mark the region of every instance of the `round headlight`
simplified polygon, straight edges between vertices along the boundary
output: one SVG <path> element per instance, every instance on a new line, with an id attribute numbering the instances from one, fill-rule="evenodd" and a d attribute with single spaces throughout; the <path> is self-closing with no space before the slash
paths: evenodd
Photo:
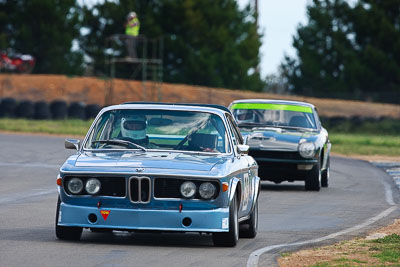
<path id="1" fill-rule="evenodd" d="M 201 184 L 199 188 L 199 193 L 202 198 L 206 199 L 210 199 L 215 195 L 216 191 L 216 186 L 209 182 L 205 182 Z"/>
<path id="2" fill-rule="evenodd" d="M 73 178 L 69 180 L 67 184 L 67 187 L 70 193 L 74 194 L 78 194 L 82 191 L 83 187 L 83 183 L 81 179 L 77 178 Z"/>
<path id="3" fill-rule="evenodd" d="M 182 184 L 180 187 L 180 191 L 183 197 L 188 198 L 193 198 L 196 192 L 196 186 L 193 182 L 187 181 L 183 183 Z"/>
<path id="4" fill-rule="evenodd" d="M 309 142 L 304 142 L 299 145 L 299 152 L 302 157 L 306 158 L 310 158 L 314 157 L 316 148 L 314 144 L 315 143 Z"/>
<path id="5" fill-rule="evenodd" d="M 90 194 L 95 194 L 99 192 L 101 187 L 101 184 L 99 180 L 95 178 L 90 178 L 92 179 L 87 180 L 85 187 L 86 191 Z"/>

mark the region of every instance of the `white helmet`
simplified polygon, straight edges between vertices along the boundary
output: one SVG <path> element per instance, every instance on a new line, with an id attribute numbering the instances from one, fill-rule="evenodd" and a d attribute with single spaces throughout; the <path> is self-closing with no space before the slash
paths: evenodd
<path id="1" fill-rule="evenodd" d="M 142 140 L 146 138 L 146 130 L 147 124 L 146 117 L 143 115 L 132 115 L 134 116 L 125 117 L 121 119 L 121 133 L 123 137 L 126 137 L 131 138 L 135 140 Z"/>
<path id="2" fill-rule="evenodd" d="M 253 122 L 255 122 L 255 114 L 253 110 L 245 109 L 237 109 L 235 113 L 236 120 L 240 123 Z"/>

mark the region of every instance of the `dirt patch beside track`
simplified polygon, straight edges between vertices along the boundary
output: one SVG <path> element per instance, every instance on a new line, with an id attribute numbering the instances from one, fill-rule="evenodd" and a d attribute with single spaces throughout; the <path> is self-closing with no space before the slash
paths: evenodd
<path id="1" fill-rule="evenodd" d="M 365 238 L 359 238 L 348 241 L 341 242 L 330 246 L 298 251 L 278 258 L 278 263 L 280 267 L 291 267 L 314 266 L 398 266 L 398 262 L 386 262 L 382 263 L 378 258 L 373 256 L 374 255 L 373 246 L 370 246 L 367 240 L 371 240 L 381 238 L 393 234 L 400 235 L 400 220 L 396 220 L 394 224 L 388 226 L 372 232 Z"/>
<path id="2" fill-rule="evenodd" d="M 32 75 L 0 74 L 0 98 L 8 97 L 12 97 L 18 100 L 27 99 L 35 101 L 42 100 L 49 102 L 57 99 L 61 99 L 70 102 L 76 101 L 91 104 L 95 103 L 104 106 L 107 102 L 115 104 L 131 101 L 151 101 L 201 103 L 206 103 L 219 104 L 227 106 L 232 100 L 247 98 L 280 99 L 310 102 L 317 107 L 321 116 L 330 117 L 336 116 L 349 117 L 355 116 L 366 117 L 390 117 L 400 119 L 400 105 L 373 103 L 368 102 L 313 98 L 288 95 L 281 95 L 265 93 L 257 93 L 246 91 L 231 90 L 218 88 L 210 88 L 206 87 L 164 83 L 160 86 L 149 82 L 145 84 L 139 81 L 116 79 L 113 82 L 113 92 L 111 97 L 107 89 L 109 84 L 104 80 L 92 77 L 70 77 L 59 75 Z"/>

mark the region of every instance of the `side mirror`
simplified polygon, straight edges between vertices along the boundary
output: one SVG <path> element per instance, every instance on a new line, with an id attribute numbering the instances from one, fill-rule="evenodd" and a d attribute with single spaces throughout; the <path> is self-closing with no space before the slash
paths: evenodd
<path id="1" fill-rule="evenodd" d="M 248 154 L 249 150 L 250 147 L 247 145 L 237 145 L 237 152 L 240 154 Z"/>
<path id="2" fill-rule="evenodd" d="M 80 146 L 80 140 L 76 139 L 65 139 L 65 148 L 68 149 L 74 149 L 79 150 Z"/>

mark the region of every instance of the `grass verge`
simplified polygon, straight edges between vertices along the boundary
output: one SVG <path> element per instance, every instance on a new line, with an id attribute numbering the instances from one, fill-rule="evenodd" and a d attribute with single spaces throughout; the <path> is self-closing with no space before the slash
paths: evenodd
<path id="1" fill-rule="evenodd" d="M 366 134 L 334 133 L 330 133 L 329 135 L 332 145 L 332 151 L 338 153 L 345 155 L 377 155 L 396 156 L 400 156 L 400 137 L 392 135 L 380 135 Z"/>
<path id="2" fill-rule="evenodd" d="M 36 120 L 18 119 L 14 119 L 2 118 L 0 121 L 0 130 L 16 132 L 37 133 L 55 134 L 66 135 L 77 135 L 84 136 L 88 130 L 93 120 L 86 121 L 69 119 L 67 120 Z"/>
<path id="3" fill-rule="evenodd" d="M 335 245 L 292 253 L 286 253 L 278 259 L 279 266 L 283 267 L 290 266 L 328 267 L 335 266 L 400 266 L 400 236 L 394 233 L 375 240 L 359 239 L 341 242 Z"/>

